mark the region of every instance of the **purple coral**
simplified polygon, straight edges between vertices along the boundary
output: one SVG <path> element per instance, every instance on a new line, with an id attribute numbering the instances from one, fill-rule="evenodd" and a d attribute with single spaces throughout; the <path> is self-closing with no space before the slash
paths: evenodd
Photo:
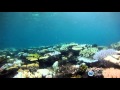
<path id="1" fill-rule="evenodd" d="M 113 55 L 118 53 L 116 53 L 116 50 L 112 49 L 106 49 L 108 50 L 103 50 L 99 51 L 96 53 L 95 54 L 93 57 L 93 59 L 98 60 L 102 60 L 109 55 Z"/>

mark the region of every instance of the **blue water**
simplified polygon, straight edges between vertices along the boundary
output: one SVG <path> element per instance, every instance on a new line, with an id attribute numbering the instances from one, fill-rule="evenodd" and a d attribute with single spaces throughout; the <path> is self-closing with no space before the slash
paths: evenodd
<path id="1" fill-rule="evenodd" d="M 14 47 L 16 48 L 36 46 L 47 45 L 52 45 L 56 44 L 73 42 L 85 44 L 92 44 L 105 45 L 109 45 L 112 43 L 120 41 L 120 12 L 0 12 L 0 48 L 5 48 Z"/>

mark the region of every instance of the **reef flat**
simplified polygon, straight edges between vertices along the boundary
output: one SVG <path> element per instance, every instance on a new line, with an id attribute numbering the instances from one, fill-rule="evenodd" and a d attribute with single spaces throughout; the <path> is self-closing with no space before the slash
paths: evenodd
<path id="1" fill-rule="evenodd" d="M 72 42 L 73 43 L 67 43 L 59 44 L 51 46 L 44 46 L 25 48 L 19 49 L 13 48 L 9 48 L 1 49 L 0 52 L 0 78 L 120 78 L 120 42 L 114 43 L 108 46 L 99 46 L 96 44 L 80 44 Z"/>

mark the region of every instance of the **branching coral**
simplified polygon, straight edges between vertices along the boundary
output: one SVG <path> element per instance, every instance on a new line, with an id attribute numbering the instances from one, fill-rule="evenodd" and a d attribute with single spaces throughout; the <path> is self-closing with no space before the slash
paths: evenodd
<path id="1" fill-rule="evenodd" d="M 103 50 L 96 52 L 94 56 L 93 55 L 93 59 L 98 60 L 102 60 L 106 57 L 110 55 L 112 55 L 117 54 L 116 50 L 112 49 L 106 49 L 108 50 Z"/>
<path id="2" fill-rule="evenodd" d="M 100 61 L 98 63 L 100 64 L 98 66 L 102 65 L 100 66 L 105 67 L 107 67 L 105 68 L 112 67 L 119 67 L 120 65 L 120 60 L 117 58 L 120 58 L 119 54 L 118 56 L 118 51 L 117 51 L 113 49 L 109 49 L 105 50 L 102 50 L 96 53 L 93 57 L 93 59 Z"/>

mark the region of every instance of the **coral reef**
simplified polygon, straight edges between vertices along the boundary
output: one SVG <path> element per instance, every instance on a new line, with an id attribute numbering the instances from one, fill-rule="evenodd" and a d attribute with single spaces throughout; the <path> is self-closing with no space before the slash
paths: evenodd
<path id="1" fill-rule="evenodd" d="M 112 47 L 104 46 L 100 46 L 96 44 L 80 44 L 76 43 L 72 42 L 74 43 L 64 43 L 56 45 L 46 46 L 33 47 L 17 49 L 13 48 L 8 48 L 1 50 L 0 51 L 0 77 L 7 78 L 108 78 L 110 77 L 115 78 L 113 77 L 117 78 L 119 77 L 120 61 L 120 53 L 119 49 L 120 49 L 119 43 L 112 45 L 110 46 Z M 117 74 L 112 74 L 115 73 Z"/>

